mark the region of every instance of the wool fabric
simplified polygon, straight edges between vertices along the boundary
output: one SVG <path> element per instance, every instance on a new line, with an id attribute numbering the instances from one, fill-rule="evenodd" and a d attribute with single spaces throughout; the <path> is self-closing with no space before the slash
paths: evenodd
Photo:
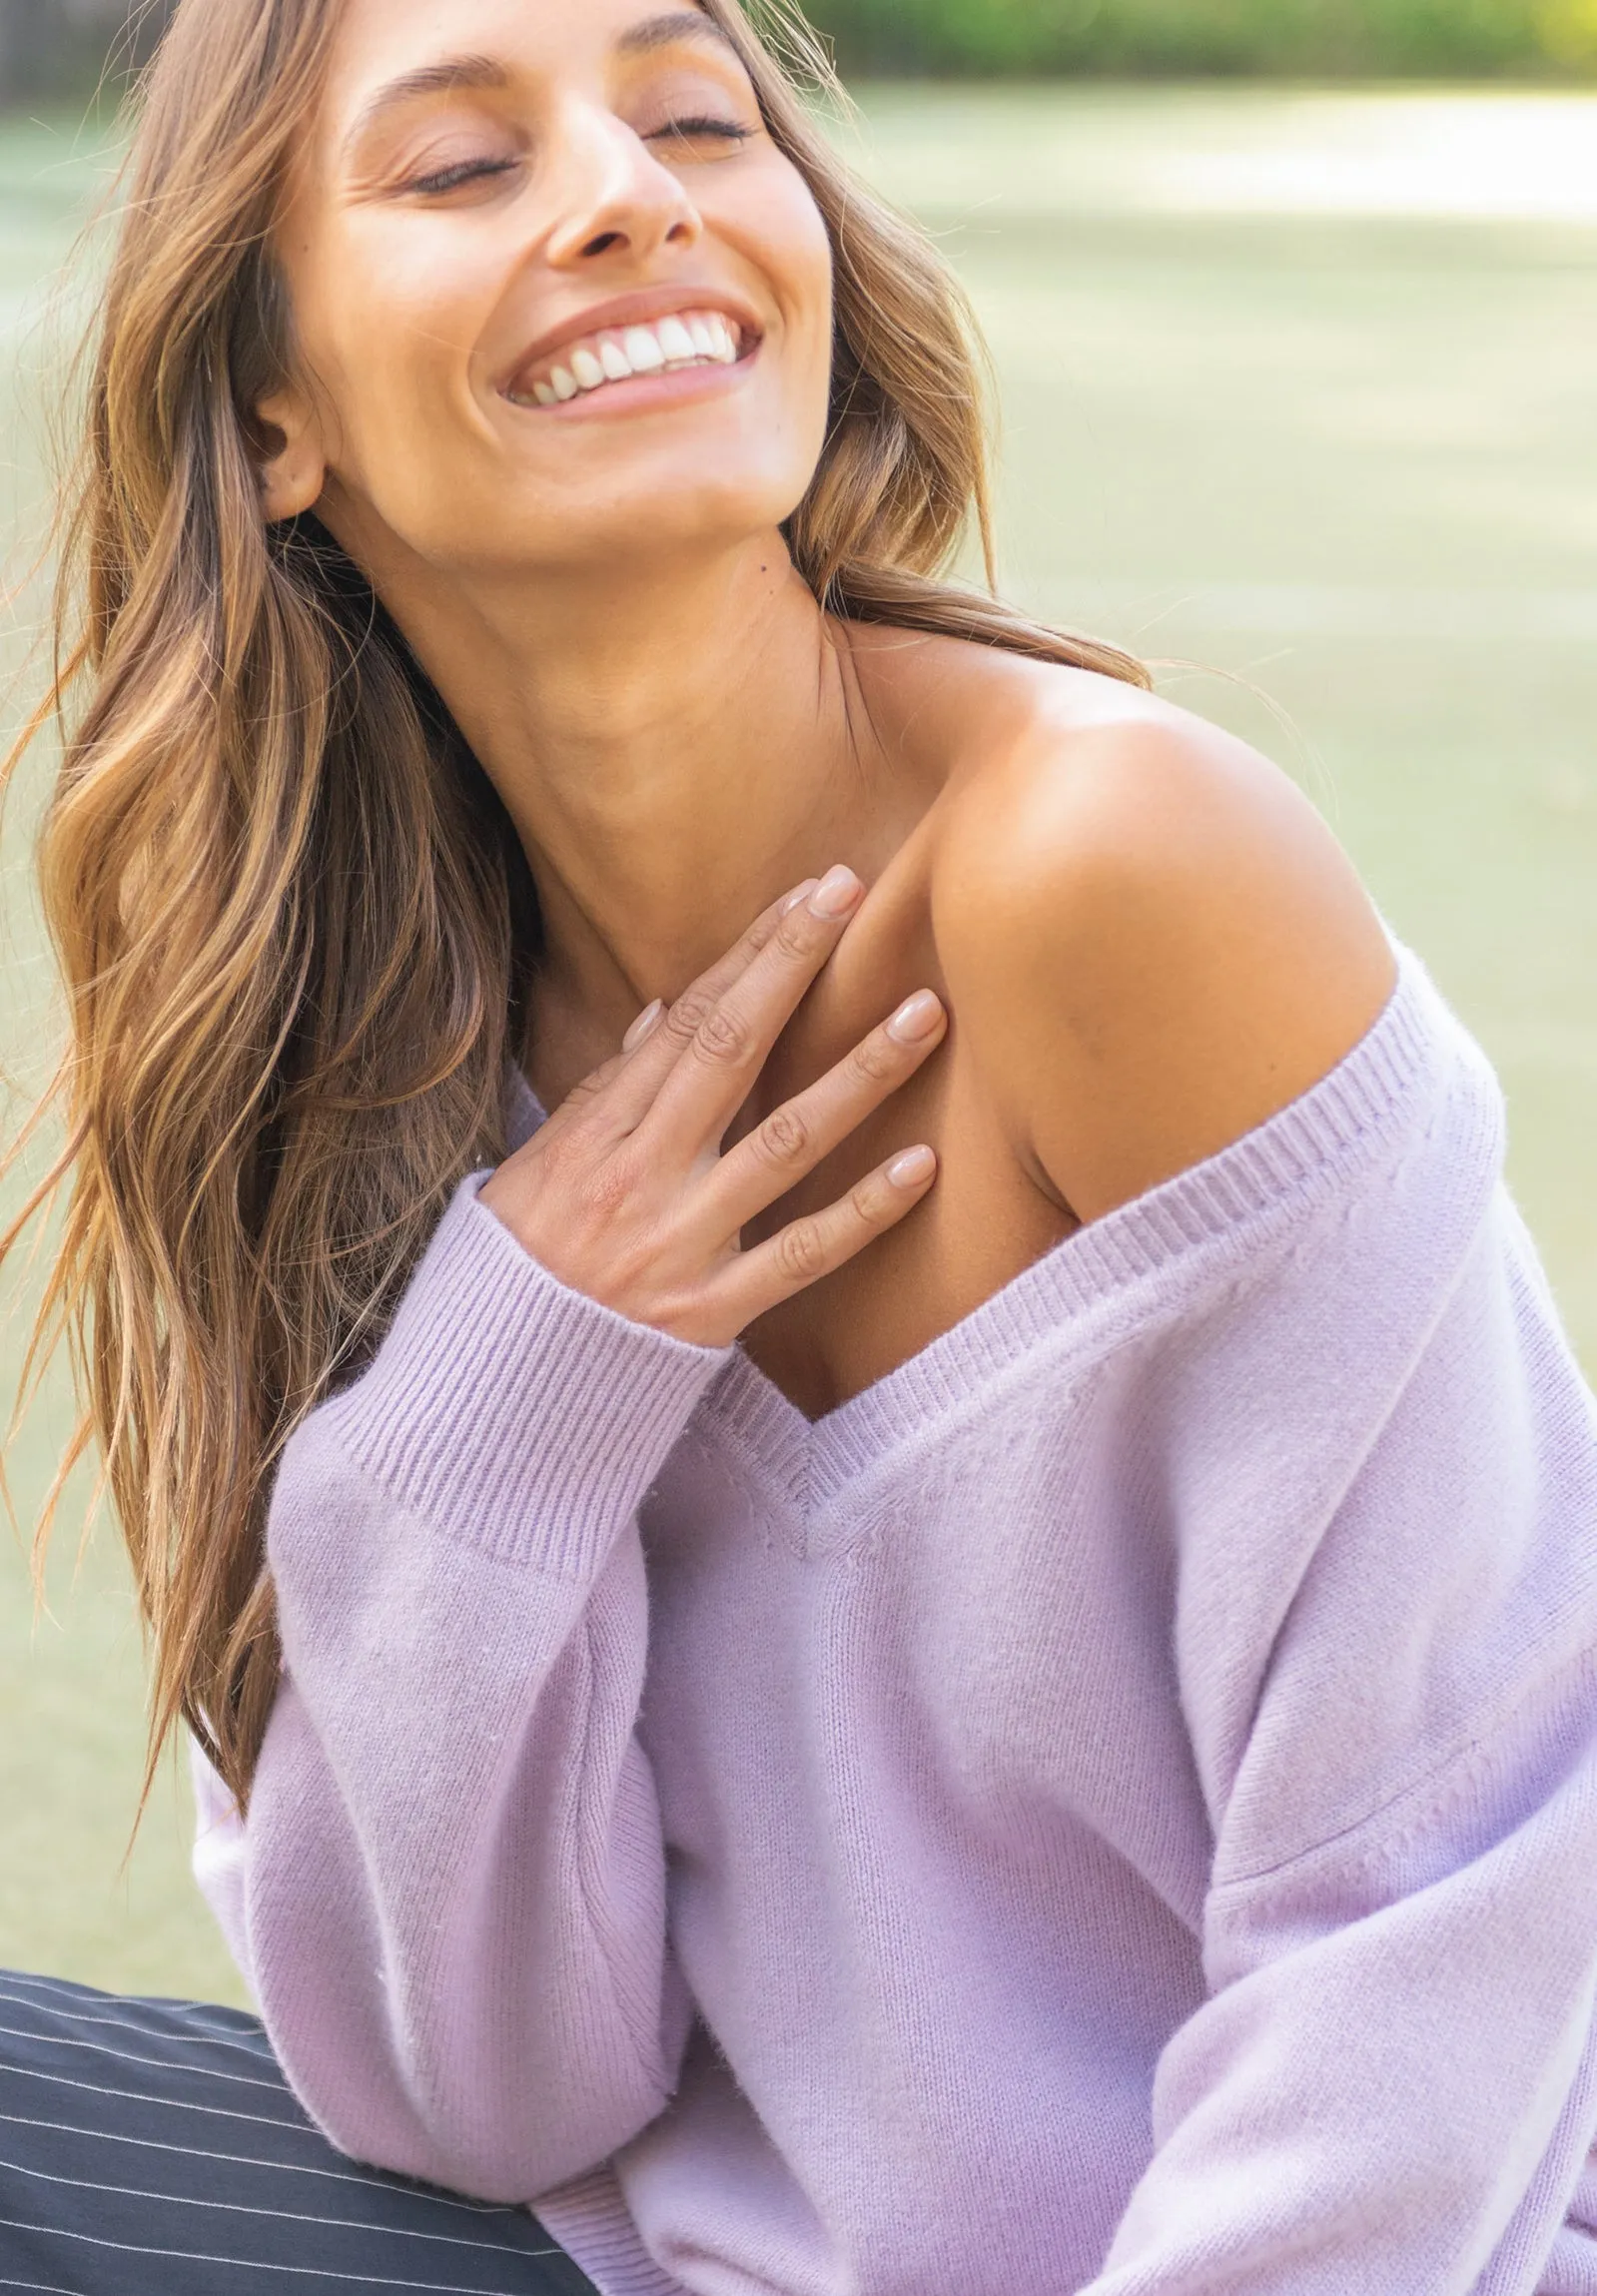
<path id="1" fill-rule="evenodd" d="M 1597 2296 L 1597 1415 L 1503 1176 L 1503 1104 L 1488 1066 L 1409 953 L 1371 1034 L 1307 1096 L 1211 1159 L 1074 1234 L 905 1365 L 813 1425 L 740 1352 L 690 1347 L 563 1287 L 464 1186 L 445 1215 L 372 1366 L 301 1426 L 282 1461 L 268 1532 L 286 1665 L 246 1823 L 204 1768 L 198 1865 L 295 2091 L 343 2151 L 488 2200 L 525 2200 L 608 2296 Z"/>

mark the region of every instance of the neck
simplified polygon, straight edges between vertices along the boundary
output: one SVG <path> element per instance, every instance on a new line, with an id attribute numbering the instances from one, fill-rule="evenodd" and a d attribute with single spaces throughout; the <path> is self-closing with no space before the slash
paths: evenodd
<path id="1" fill-rule="evenodd" d="M 547 939 L 539 996 L 557 1008 L 559 1035 L 613 1041 L 644 1003 L 680 994 L 782 891 L 842 860 L 871 882 L 907 834 L 920 807 L 873 726 L 848 628 L 823 615 L 776 534 L 698 563 L 674 559 L 664 577 L 644 569 L 466 595 L 383 583 L 401 626 L 507 807 L 534 873 Z"/>

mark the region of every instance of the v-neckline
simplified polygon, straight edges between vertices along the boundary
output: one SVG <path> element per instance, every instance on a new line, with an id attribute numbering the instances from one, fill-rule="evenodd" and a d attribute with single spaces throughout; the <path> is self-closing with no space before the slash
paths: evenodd
<path id="1" fill-rule="evenodd" d="M 1083 1377 L 1138 1323 L 1145 1291 L 1185 1257 L 1198 1269 L 1226 1254 L 1237 1223 L 1275 1211 L 1289 1221 L 1386 1131 L 1399 1104 L 1420 1089 L 1428 1072 L 1423 1050 L 1444 1011 L 1417 957 L 1397 944 L 1398 977 L 1388 1003 L 1363 1039 L 1307 1093 L 1215 1154 L 1060 1240 L 954 1324 L 881 1377 L 812 1420 L 738 1343 L 701 1398 L 696 1416 L 723 1431 L 744 1461 L 810 1519 L 928 1425 L 989 1407 L 994 1383 L 1045 1356 L 1052 1370 Z M 517 1071 L 526 1138 L 545 1118 L 535 1094 Z"/>

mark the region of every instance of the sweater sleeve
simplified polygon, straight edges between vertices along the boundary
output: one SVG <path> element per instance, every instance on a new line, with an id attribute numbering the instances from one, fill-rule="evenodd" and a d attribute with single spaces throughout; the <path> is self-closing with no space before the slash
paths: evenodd
<path id="1" fill-rule="evenodd" d="M 340 2150 L 385 2167 L 496 2201 L 525 2201 L 596 2165 L 656 2116 L 673 2090 L 689 2017 L 666 1947 L 664 1859 L 653 1784 L 635 1733 L 648 1642 L 645 1578 L 635 1510 L 722 1357 L 629 1322 L 552 1279 L 480 1203 L 471 1181 L 453 1201 L 369 1372 L 301 1426 L 284 1456 L 268 1525 L 285 1665 L 245 1825 L 203 1772 L 197 1872 L 245 1971 L 291 2085 Z"/>
<path id="2" fill-rule="evenodd" d="M 1215 1836 L 1212 1878 L 1201 1919 L 1206 1998 L 1163 2049 L 1154 2093 L 1155 2152 L 1089 2296 L 1521 2296 L 1552 2286 L 1597 2290 L 1597 2245 L 1563 2279 L 1564 2223 L 1597 2123 L 1597 1423 L 1522 1226 L 1500 1186 L 1475 1213 L 1458 1199 L 1456 1131 L 1438 1128 L 1434 1145 L 1278 1277 L 1310 1306 L 1345 1285 L 1352 1318 L 1294 1314 L 1303 1356 L 1274 1394 L 1299 1394 L 1253 1442 L 1269 1466 L 1225 1521 L 1198 1491 L 1184 1530 L 1184 1699 Z M 1330 1363 L 1322 1333 L 1357 1331 L 1356 1361 Z M 1343 1458 L 1323 1431 L 1355 1425 L 1354 1456 Z M 1386 1221 L 1380 1191 L 1402 1199 Z"/>

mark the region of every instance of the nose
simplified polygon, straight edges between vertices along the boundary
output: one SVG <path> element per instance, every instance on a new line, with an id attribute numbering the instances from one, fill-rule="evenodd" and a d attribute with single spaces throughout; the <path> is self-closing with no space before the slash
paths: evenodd
<path id="1" fill-rule="evenodd" d="M 689 248 L 702 237 L 702 222 L 682 183 L 625 123 L 611 115 L 585 106 L 573 109 L 562 123 L 556 175 L 556 222 L 546 242 L 546 259 L 557 268 L 582 269 L 600 258 L 629 257 L 642 263 L 667 246 Z"/>

